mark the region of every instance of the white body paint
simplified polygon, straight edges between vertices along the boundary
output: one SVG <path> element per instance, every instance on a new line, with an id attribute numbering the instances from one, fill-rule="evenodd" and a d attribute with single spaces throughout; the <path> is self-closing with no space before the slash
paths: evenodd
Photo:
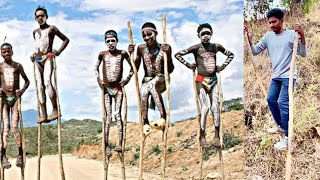
<path id="1" fill-rule="evenodd" d="M 14 83 L 14 68 L 4 68 L 4 73 L 5 85 L 8 87 L 13 87 Z"/>
<path id="2" fill-rule="evenodd" d="M 37 31 L 35 34 L 35 51 L 38 52 L 47 53 L 49 45 L 49 36 L 48 36 L 50 28 L 47 28 L 43 30 L 39 30 L 41 31 L 40 35 Z"/>

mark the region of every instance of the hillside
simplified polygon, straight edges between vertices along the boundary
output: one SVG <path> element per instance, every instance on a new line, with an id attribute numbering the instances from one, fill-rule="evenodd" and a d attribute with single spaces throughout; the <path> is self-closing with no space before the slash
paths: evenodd
<path id="1" fill-rule="evenodd" d="M 304 26 L 308 50 L 308 56 L 305 58 L 297 57 L 298 74 L 298 78 L 294 94 L 294 101 L 295 105 L 294 112 L 294 129 L 293 148 L 292 179 L 298 179 L 309 180 L 320 179 L 320 140 L 316 130 L 320 125 L 320 75 L 319 71 L 320 65 L 320 20 L 319 5 L 314 4 L 309 13 L 296 19 L 294 13 L 293 16 L 288 15 L 284 21 L 285 27 L 291 29 L 295 23 L 302 23 Z M 282 152 L 274 149 L 273 146 L 282 137 L 279 135 L 270 135 L 266 133 L 266 129 L 275 126 L 275 123 L 268 108 L 266 100 L 257 82 L 257 81 L 247 47 L 245 47 L 244 71 L 245 83 L 244 89 L 245 109 L 245 113 L 247 117 L 252 117 L 252 124 L 245 141 L 245 154 L 246 158 L 245 165 L 245 179 L 251 179 L 255 177 L 259 177 L 265 179 L 280 180 L 284 179 L 286 155 L 286 151 Z M 266 52 L 261 55 L 253 57 L 256 69 L 261 75 L 262 81 L 265 87 L 268 88 L 271 75 L 271 65 Z M 256 43 L 270 28 L 267 20 L 262 20 L 258 21 L 253 21 L 246 23 L 253 33 L 253 42 Z"/>
<path id="2" fill-rule="evenodd" d="M 167 173 L 169 177 L 176 179 L 198 179 L 199 175 L 199 156 L 196 135 L 198 125 L 196 119 L 190 119 L 183 121 L 171 124 L 169 128 L 168 139 Z M 225 137 L 224 141 L 226 148 L 223 152 L 224 153 L 225 171 L 226 179 L 243 179 L 244 174 L 243 173 L 243 143 L 242 143 L 245 132 L 242 111 L 232 111 L 230 112 L 222 113 L 224 132 Z M 161 154 L 161 139 L 162 133 L 158 131 L 151 134 L 147 139 L 145 149 L 144 171 L 147 172 L 158 174 L 160 173 Z M 140 135 L 139 125 L 136 123 L 128 123 L 127 130 L 127 139 L 125 157 L 126 166 L 134 166 L 138 167 L 140 146 L 139 147 Z M 102 160 L 102 155 L 101 146 L 99 142 L 98 144 L 86 144 L 82 145 L 72 153 L 74 155 L 79 157 Z M 215 172 L 220 172 L 219 160 L 219 156 L 216 152 L 216 149 L 211 147 L 207 149 L 204 153 L 206 160 L 204 162 L 204 178 L 208 173 Z M 114 145 L 118 139 L 117 127 L 115 126 L 111 128 L 110 136 L 110 140 Z M 208 136 L 209 140 L 213 139 L 213 130 L 211 116 L 208 120 L 208 132 L 212 132 Z M 120 162 L 115 153 L 114 154 L 111 159 L 111 164 L 119 164 Z"/>

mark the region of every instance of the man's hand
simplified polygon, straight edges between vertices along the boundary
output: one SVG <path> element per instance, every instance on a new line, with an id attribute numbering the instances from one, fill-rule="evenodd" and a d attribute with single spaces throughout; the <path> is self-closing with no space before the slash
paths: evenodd
<path id="1" fill-rule="evenodd" d="M 128 49 L 129 54 L 130 54 L 134 52 L 135 44 L 129 44 Z"/>
<path id="2" fill-rule="evenodd" d="M 298 33 L 300 37 L 304 36 L 304 30 L 301 24 L 297 23 L 296 23 L 294 27 L 294 30 Z"/>
<path id="3" fill-rule="evenodd" d="M 16 90 L 16 94 L 17 98 L 21 97 L 22 95 L 25 91 L 26 90 L 22 89 L 20 90 Z"/>
<path id="4" fill-rule="evenodd" d="M 128 84 L 129 81 L 128 78 L 126 79 L 124 79 L 120 81 L 120 85 L 123 87 Z"/>
<path id="5" fill-rule="evenodd" d="M 35 53 L 31 55 L 30 58 L 32 62 L 34 62 L 36 57 L 36 53 Z"/>
<path id="6" fill-rule="evenodd" d="M 221 72 L 224 68 L 221 66 L 216 66 L 216 71 L 217 73 Z"/>
<path id="7" fill-rule="evenodd" d="M 97 78 L 97 82 L 98 82 L 100 88 L 103 89 L 105 88 L 105 86 L 104 82 L 101 81 L 100 78 Z"/>
<path id="8" fill-rule="evenodd" d="M 194 70 L 196 69 L 196 64 L 194 63 L 187 63 L 186 66 L 191 69 Z"/>
<path id="9" fill-rule="evenodd" d="M 161 44 L 161 45 L 160 49 L 167 54 L 168 54 L 170 48 L 169 44 Z"/>
<path id="10" fill-rule="evenodd" d="M 60 54 L 60 52 L 54 49 L 53 52 L 53 53 L 55 56 L 59 56 Z"/>

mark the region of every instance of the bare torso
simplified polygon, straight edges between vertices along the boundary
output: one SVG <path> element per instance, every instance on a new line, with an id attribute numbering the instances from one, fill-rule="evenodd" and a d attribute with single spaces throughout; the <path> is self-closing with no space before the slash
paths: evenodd
<path id="1" fill-rule="evenodd" d="M 20 64 L 13 61 L 12 62 L 11 64 L 8 64 L 4 62 L 0 63 L 0 68 L 1 84 L 1 88 L 2 88 L 4 93 L 8 96 L 15 96 L 16 92 L 16 90 L 20 88 L 19 85 L 19 78 L 20 72 L 19 68 Z"/>
<path id="2" fill-rule="evenodd" d="M 102 66 L 103 78 L 103 82 L 109 87 L 113 88 L 119 86 L 120 80 L 121 82 L 123 71 L 123 60 L 127 58 L 128 54 L 124 51 L 120 50 L 114 50 L 116 51 L 112 53 L 108 51 L 104 51 L 100 52 L 99 57 L 100 60 L 102 60 Z"/>

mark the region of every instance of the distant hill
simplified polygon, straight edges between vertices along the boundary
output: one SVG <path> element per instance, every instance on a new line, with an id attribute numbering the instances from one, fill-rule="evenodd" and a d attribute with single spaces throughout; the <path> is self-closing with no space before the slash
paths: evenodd
<path id="1" fill-rule="evenodd" d="M 28 109 L 30 110 L 22 111 L 22 113 L 23 123 L 24 127 L 36 127 L 38 125 L 37 122 L 38 116 L 37 111 L 33 109 Z M 54 121 L 52 122 L 48 123 L 45 125 L 50 124 L 56 124 L 56 121 Z M 62 123 L 63 122 L 66 120 L 62 119 Z"/>

